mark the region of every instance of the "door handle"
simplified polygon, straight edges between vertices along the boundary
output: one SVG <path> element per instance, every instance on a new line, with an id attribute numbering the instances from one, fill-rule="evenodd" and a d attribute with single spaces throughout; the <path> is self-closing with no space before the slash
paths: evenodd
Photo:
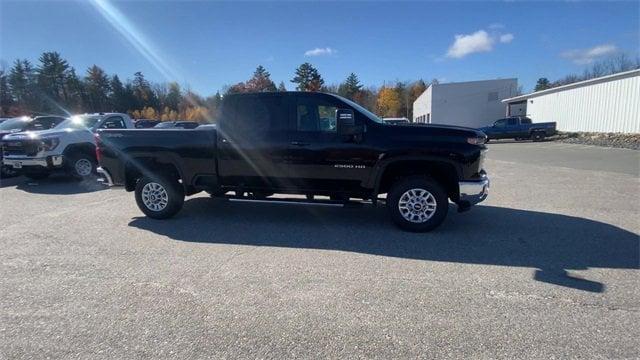
<path id="1" fill-rule="evenodd" d="M 297 141 L 293 141 L 289 144 L 296 146 L 307 146 L 311 144 L 309 143 L 301 142 Z"/>

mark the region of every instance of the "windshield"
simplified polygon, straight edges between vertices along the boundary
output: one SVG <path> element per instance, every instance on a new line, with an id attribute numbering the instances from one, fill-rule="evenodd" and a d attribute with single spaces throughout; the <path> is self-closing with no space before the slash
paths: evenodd
<path id="1" fill-rule="evenodd" d="M 378 123 L 383 124 L 383 122 L 381 118 L 380 118 L 376 115 L 360 105 L 350 100 L 343 97 L 336 95 L 332 95 L 334 96 L 345 102 L 367 117 L 373 121 Z"/>
<path id="2" fill-rule="evenodd" d="M 43 118 L 37 118 L 30 122 L 22 131 L 36 131 L 52 129 L 65 120 L 64 118 L 60 117 L 47 117 Z"/>
<path id="3" fill-rule="evenodd" d="M 92 129 L 95 125 L 101 118 L 98 116 L 73 116 L 73 117 L 65 120 L 57 125 L 56 128 L 87 128 Z"/>
<path id="4" fill-rule="evenodd" d="M 22 131 L 24 127 L 28 124 L 31 119 L 27 117 L 21 117 L 19 118 L 12 118 L 5 121 L 0 124 L 0 130 L 8 131 L 13 130 L 18 130 Z"/>

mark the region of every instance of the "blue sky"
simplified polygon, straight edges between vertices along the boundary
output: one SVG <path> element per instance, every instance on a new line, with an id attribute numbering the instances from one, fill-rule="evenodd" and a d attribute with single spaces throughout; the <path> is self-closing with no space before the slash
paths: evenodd
<path id="1" fill-rule="evenodd" d="M 271 72 L 274 82 L 284 80 L 289 90 L 294 86 L 289 82 L 297 65 L 307 61 L 315 65 L 328 83 L 338 83 L 354 71 L 366 85 L 380 85 L 388 81 L 438 78 L 444 82 L 516 77 L 526 92 L 532 89 L 537 78 L 544 76 L 552 80 L 571 73 L 581 73 L 590 62 L 621 52 L 636 57 L 640 51 L 640 2 L 307 2 L 107 1 L 0 1 L 0 61 L 7 68 L 15 58 L 26 58 L 35 62 L 42 51 L 59 51 L 82 75 L 91 64 L 101 65 L 108 73 L 131 79 L 133 72 L 141 71 L 152 81 L 177 81 L 204 95 L 212 94 L 223 86 L 248 79 L 256 66 L 262 64 Z"/>

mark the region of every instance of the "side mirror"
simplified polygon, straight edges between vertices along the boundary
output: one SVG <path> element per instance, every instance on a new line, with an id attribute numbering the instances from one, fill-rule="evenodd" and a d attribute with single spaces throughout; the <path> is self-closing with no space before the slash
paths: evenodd
<path id="1" fill-rule="evenodd" d="M 338 109 L 336 112 L 336 117 L 337 129 L 338 135 L 344 136 L 357 135 L 363 134 L 364 130 L 362 125 L 356 125 L 354 111 L 350 109 Z"/>

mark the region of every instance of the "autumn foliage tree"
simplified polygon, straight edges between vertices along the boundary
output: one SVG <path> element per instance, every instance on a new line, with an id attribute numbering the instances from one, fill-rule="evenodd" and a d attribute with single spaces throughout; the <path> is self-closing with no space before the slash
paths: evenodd
<path id="1" fill-rule="evenodd" d="M 402 108 L 402 102 L 396 88 L 387 87 L 383 87 L 379 92 L 377 97 L 376 108 L 378 115 L 385 117 L 396 117 L 400 115 Z"/>

